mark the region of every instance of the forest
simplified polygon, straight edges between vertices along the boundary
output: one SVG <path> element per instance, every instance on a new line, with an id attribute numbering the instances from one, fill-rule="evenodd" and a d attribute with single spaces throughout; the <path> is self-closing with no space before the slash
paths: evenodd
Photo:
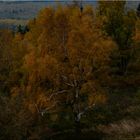
<path id="1" fill-rule="evenodd" d="M 35 18 L 30 20 L 25 28 L 19 26 L 16 33 L 11 30 L 1 29 L 0 32 L 0 140 L 74 140 L 88 140 L 140 140 L 140 4 L 136 10 L 130 10 L 125 8 L 126 1 L 98 1 L 98 6 L 95 8 L 89 5 L 81 7 L 75 2 L 70 5 L 65 6 L 59 5 L 55 8 L 50 6 L 42 9 Z"/>

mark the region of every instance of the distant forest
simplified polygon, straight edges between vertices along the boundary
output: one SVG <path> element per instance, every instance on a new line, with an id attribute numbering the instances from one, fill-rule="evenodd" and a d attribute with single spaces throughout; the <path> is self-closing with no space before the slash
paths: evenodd
<path id="1" fill-rule="evenodd" d="M 38 13 L 41 9 L 46 7 L 47 6 L 57 7 L 57 5 L 61 5 L 66 6 L 71 5 L 74 1 L 75 3 L 77 2 L 73 0 L 51 1 L 36 1 L 32 0 L 34 1 L 0 1 L 0 29 L 8 29 L 17 30 L 17 27 L 20 23 L 20 25 L 25 26 L 26 23 L 27 25 L 28 20 L 35 18 Z M 83 6 L 90 5 L 94 7 L 94 8 L 97 7 L 98 3 L 96 0 L 90 1 L 92 0 L 83 0 L 78 2 L 80 6 L 82 2 L 82 4 Z M 125 7 L 125 9 L 131 9 L 136 10 L 137 6 L 139 2 L 137 1 L 127 1 Z"/>
<path id="2" fill-rule="evenodd" d="M 98 6 L 94 7 L 91 5 L 82 5 L 80 2 L 76 1 L 68 5 L 49 6 L 41 9 L 37 16 L 29 21 L 25 26 L 19 25 L 16 32 L 12 30 L 4 29 L 0 29 L 0 140 L 69 140 L 73 139 L 86 140 L 117 140 L 140 139 L 140 4 L 137 5 L 137 10 L 131 9 L 126 9 L 126 1 L 99 1 Z"/>
<path id="3" fill-rule="evenodd" d="M 65 6 L 68 5 L 72 4 L 72 0 L 57 1 L 53 1 L 49 0 L 51 1 L 40 1 L 42 2 L 36 1 L 0 1 L 0 19 L 22 19 L 22 20 L 34 18 L 41 9 L 47 6 L 51 6 L 55 7 L 60 4 Z M 127 8 L 136 10 L 137 6 L 140 3 L 137 1 L 128 1 L 127 0 L 126 5 Z M 98 4 L 99 3 L 95 0 L 82 0 L 82 4 L 85 5 L 90 5 L 94 7 L 96 7 Z M 79 5 L 81 3 L 80 1 Z M 76 0 L 75 1 L 76 3 Z"/>

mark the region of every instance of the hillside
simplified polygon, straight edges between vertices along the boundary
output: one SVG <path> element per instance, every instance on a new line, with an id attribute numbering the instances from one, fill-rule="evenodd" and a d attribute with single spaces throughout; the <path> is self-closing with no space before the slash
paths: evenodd
<path id="1" fill-rule="evenodd" d="M 16 26 L 20 24 L 23 25 L 28 22 L 28 20 L 33 18 L 36 17 L 37 13 L 42 9 L 48 6 L 50 6 L 55 7 L 55 6 L 60 4 L 63 5 L 68 5 L 72 2 L 70 1 L 63 1 L 59 2 L 49 1 L 50 2 L 44 1 L 40 1 L 42 2 L 36 1 L 0 1 L 0 28 L 3 28 L 16 29 Z M 95 0 L 94 2 L 83 2 L 84 5 L 88 4 L 93 5 L 95 6 L 96 4 Z"/>
<path id="2" fill-rule="evenodd" d="M 67 1 L 55 2 L 51 1 L 47 2 L 43 1 L 42 2 L 36 1 L 38 2 L 32 1 L 16 1 L 10 2 L 8 1 L 4 2 L 0 1 L 0 18 L 3 19 L 30 19 L 35 17 L 40 10 L 41 9 L 47 6 L 55 6 L 59 4 L 66 5 L 67 5 L 71 3 L 71 1 Z M 136 9 L 138 5 L 139 1 L 128 1 L 127 3 L 127 7 L 129 8 Z M 94 6 L 98 5 L 96 1 L 85 1 L 87 0 L 83 1 L 83 5 L 88 4 Z"/>

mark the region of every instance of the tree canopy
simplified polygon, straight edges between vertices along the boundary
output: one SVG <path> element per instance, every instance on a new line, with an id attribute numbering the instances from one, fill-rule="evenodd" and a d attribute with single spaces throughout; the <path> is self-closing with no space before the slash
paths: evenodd
<path id="1" fill-rule="evenodd" d="M 28 25 L 24 29 L 19 25 L 17 33 L 7 30 L 0 30 L 0 82 L 2 83 L 0 87 L 0 107 L 2 111 L 0 114 L 0 126 L 4 129 L 0 133 L 0 139 L 16 139 L 20 140 L 25 139 L 35 139 L 42 140 L 51 138 L 51 136 L 61 133 L 64 135 L 65 132 L 80 134 L 88 130 L 97 131 L 104 131 L 103 127 L 113 122 L 118 121 L 128 113 L 129 107 L 133 106 L 133 101 L 129 99 L 132 97 L 137 105 L 140 105 L 140 98 L 135 99 L 139 95 L 140 67 L 140 20 L 134 11 L 131 10 L 125 11 L 125 1 L 100 1 L 97 10 L 90 6 L 85 6 L 82 10 L 77 6 L 62 6 L 60 5 L 55 8 L 47 7 L 41 10 L 37 17 L 29 21 Z M 121 108 L 126 110 L 123 114 Z"/>

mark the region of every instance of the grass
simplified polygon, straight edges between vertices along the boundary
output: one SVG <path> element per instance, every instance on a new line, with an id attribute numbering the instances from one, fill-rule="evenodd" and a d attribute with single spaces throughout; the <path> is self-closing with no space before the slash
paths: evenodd
<path id="1" fill-rule="evenodd" d="M 96 132 L 90 131 L 92 132 L 88 131 L 90 132 L 84 132 L 79 134 L 75 133 L 69 133 L 55 136 L 50 138 L 50 140 L 102 140 L 103 138 L 103 134 L 99 133 L 100 132 Z"/>

